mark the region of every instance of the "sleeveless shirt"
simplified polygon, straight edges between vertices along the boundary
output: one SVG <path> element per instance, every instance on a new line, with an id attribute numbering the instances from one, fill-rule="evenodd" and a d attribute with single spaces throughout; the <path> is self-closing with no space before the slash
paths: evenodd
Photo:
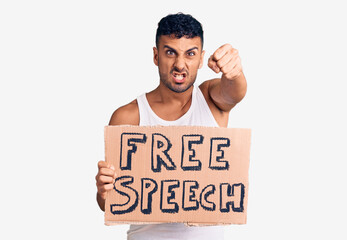
<path id="1" fill-rule="evenodd" d="M 130 229 L 127 232 L 128 236 L 127 240 L 143 240 L 147 239 L 154 240 L 175 240 L 173 239 L 182 240 L 211 240 L 209 239 L 219 240 L 224 239 L 224 226 L 187 226 L 182 223 L 164 223 L 162 224 L 150 224 L 130 225 Z M 164 126 L 179 125 L 209 126 L 214 127 L 219 127 L 199 87 L 193 86 L 191 106 L 187 112 L 177 120 L 171 121 L 167 121 L 162 119 L 154 113 L 149 104 L 146 97 L 146 94 L 143 94 L 137 98 L 137 102 L 139 110 L 140 120 L 139 126 L 147 126 L 160 125 Z"/>

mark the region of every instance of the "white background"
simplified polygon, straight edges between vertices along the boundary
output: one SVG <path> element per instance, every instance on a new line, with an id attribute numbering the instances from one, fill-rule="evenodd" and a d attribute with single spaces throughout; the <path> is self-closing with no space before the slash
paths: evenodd
<path id="1" fill-rule="evenodd" d="M 26 1 L 13 1 L 0 2 L 0 93 L 1 115 L 0 136 L 1 144 L 0 191 L 1 239 L 125 239 L 127 226 L 103 226 L 103 213 L 97 208 L 95 178 L 98 160 L 104 159 L 103 128 L 116 108 L 129 102 L 141 93 L 152 90 L 159 83 L 157 69 L 152 60 L 152 50 L 157 22 L 169 13 L 190 13 L 202 23 L 205 31 L 205 59 L 224 43 L 229 43 L 239 50 L 248 84 L 248 92 L 244 100 L 232 110 L 229 127 L 252 128 L 252 141 L 248 213 L 248 224 L 226 227 L 226 239 L 346 239 L 346 138 L 346 96 L 347 66 L 346 7 L 343 1 L 186 1 Z M 198 83 L 217 76 L 205 65 L 198 75 Z"/>

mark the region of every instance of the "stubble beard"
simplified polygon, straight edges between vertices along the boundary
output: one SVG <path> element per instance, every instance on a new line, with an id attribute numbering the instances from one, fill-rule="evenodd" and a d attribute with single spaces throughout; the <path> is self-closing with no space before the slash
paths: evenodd
<path id="1" fill-rule="evenodd" d="M 184 84 L 179 84 L 171 83 L 168 79 L 167 75 L 159 72 L 160 77 L 160 81 L 168 88 L 172 91 L 176 93 L 182 93 L 186 91 L 195 83 L 196 77 L 195 75 L 192 80 L 189 81 L 188 86 L 187 84 L 184 88 Z M 189 77 L 188 73 L 187 75 L 187 79 Z"/>

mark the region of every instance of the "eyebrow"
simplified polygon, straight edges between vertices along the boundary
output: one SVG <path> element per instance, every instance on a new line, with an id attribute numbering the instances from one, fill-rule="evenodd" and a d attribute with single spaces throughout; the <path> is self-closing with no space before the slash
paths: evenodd
<path id="1" fill-rule="evenodd" d="M 167 48 L 175 53 L 177 53 L 177 51 L 171 47 L 167 45 L 164 45 L 164 48 Z M 192 48 L 187 50 L 186 52 L 189 52 L 196 49 L 197 51 L 198 49 L 198 47 L 194 47 Z"/>
<path id="2" fill-rule="evenodd" d="M 171 47 L 167 45 L 164 45 L 164 48 L 167 48 L 175 53 L 177 53 L 177 51 Z"/>
<path id="3" fill-rule="evenodd" d="M 198 47 L 194 47 L 192 48 L 187 50 L 186 52 L 189 52 L 196 49 L 197 51 L 198 49 Z"/>

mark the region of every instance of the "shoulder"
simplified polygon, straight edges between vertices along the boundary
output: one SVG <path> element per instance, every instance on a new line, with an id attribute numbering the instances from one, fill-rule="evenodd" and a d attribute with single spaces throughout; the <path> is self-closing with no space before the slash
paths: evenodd
<path id="1" fill-rule="evenodd" d="M 137 100 L 135 100 L 115 110 L 111 117 L 109 124 L 110 125 L 139 125 L 139 112 L 138 107 Z"/>

